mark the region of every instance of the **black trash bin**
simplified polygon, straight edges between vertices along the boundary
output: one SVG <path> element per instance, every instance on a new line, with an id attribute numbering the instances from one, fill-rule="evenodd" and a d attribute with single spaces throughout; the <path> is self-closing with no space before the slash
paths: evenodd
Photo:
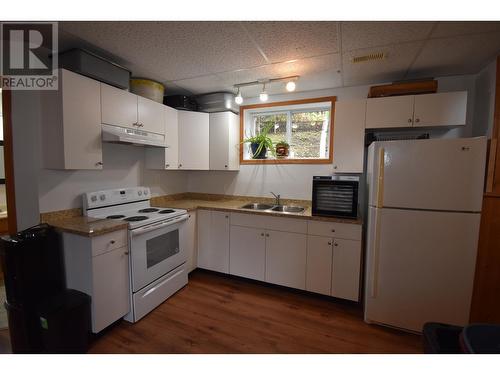
<path id="1" fill-rule="evenodd" d="M 462 342 L 466 352 L 473 354 L 500 354 L 500 325 L 484 324 L 472 324 L 465 327 L 461 336 Z"/>
<path id="2" fill-rule="evenodd" d="M 460 344 L 460 335 L 463 331 L 463 327 L 452 325 L 432 322 L 424 323 L 423 330 L 424 352 L 427 354 L 459 354 L 464 353 Z"/>
<path id="3" fill-rule="evenodd" d="M 6 295 L 6 301 L 5 306 L 7 311 L 11 344 L 13 353 L 41 353 L 42 347 L 38 319 L 36 313 L 39 303 L 44 300 L 64 291 L 65 287 L 62 248 L 59 237 L 53 228 L 45 224 L 41 224 L 18 233 L 12 236 L 0 237 L 0 259 L 4 272 Z"/>
<path id="4" fill-rule="evenodd" d="M 91 327 L 91 298 L 86 294 L 72 289 L 68 289 L 62 293 L 49 299 L 40 304 L 38 310 L 38 319 L 41 332 L 43 351 L 46 353 L 86 353 L 88 349 Z"/>

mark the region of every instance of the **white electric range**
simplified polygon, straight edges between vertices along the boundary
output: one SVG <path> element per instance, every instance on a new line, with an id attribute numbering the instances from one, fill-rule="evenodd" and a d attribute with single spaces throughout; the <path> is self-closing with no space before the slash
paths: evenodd
<path id="1" fill-rule="evenodd" d="M 124 317 L 127 321 L 136 322 L 188 283 L 186 264 L 187 256 L 183 242 L 183 237 L 184 224 L 188 217 L 187 211 L 182 209 L 151 207 L 150 202 L 150 189 L 146 187 L 129 188 L 105 190 L 83 194 L 83 211 L 86 216 L 105 219 L 123 220 L 128 222 L 129 251 L 130 263 L 131 311 Z"/>

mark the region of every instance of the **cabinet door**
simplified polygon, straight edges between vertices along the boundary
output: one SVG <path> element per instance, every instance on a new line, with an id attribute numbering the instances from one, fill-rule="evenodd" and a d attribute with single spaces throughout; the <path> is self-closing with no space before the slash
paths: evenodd
<path id="1" fill-rule="evenodd" d="M 335 239 L 333 249 L 333 263 L 332 280 L 331 295 L 335 297 L 356 301 L 359 301 L 359 289 L 361 258 L 361 241 L 348 240 L 342 239 Z"/>
<path id="2" fill-rule="evenodd" d="M 467 94 L 466 90 L 459 92 L 453 92 L 432 94 L 418 95 L 415 96 L 415 105 L 414 126 L 424 127 L 425 126 L 449 126 L 466 125 Z"/>
<path id="3" fill-rule="evenodd" d="M 214 271 L 225 273 L 229 273 L 229 214 L 224 212 L 199 210 L 197 214 L 198 222 L 198 267 Z"/>
<path id="4" fill-rule="evenodd" d="M 332 263 L 332 239 L 327 237 L 312 236 L 308 236 L 307 241 L 307 257 L 306 280 L 306 290 L 326 295 L 331 295 Z"/>
<path id="5" fill-rule="evenodd" d="M 61 70 L 62 76 L 62 94 L 63 120 L 64 165 L 64 169 L 102 169 L 102 152 L 101 135 L 100 112 L 100 83 L 91 79 L 65 70 Z"/>
<path id="6" fill-rule="evenodd" d="M 165 169 L 178 169 L 179 159 L 178 154 L 179 150 L 178 143 L 178 111 L 175 109 L 170 107 L 164 106 L 166 126 L 165 127 L 165 136 L 167 148 L 165 148 Z"/>
<path id="7" fill-rule="evenodd" d="M 266 231 L 266 277 L 265 281 L 276 284 L 299 289 L 305 289 L 306 269 L 306 235 L 301 234 L 273 231 Z"/>
<path id="8" fill-rule="evenodd" d="M 101 122 L 105 124 L 113 125 L 137 129 L 138 115 L 138 100 L 137 95 L 131 93 L 127 91 L 123 90 L 101 83 Z"/>
<path id="9" fill-rule="evenodd" d="M 123 247 L 97 256 L 92 258 L 92 269 L 93 278 L 92 297 L 93 319 L 93 332 L 98 332 L 124 316 L 130 311 L 129 268 L 129 257 L 127 248 Z"/>
<path id="10" fill-rule="evenodd" d="M 179 125 L 179 169 L 204 170 L 209 170 L 209 117 L 208 113 L 184 111 L 179 111 L 178 115 Z"/>
<path id="11" fill-rule="evenodd" d="M 367 99 L 366 116 L 366 128 L 386 128 L 411 127 L 413 122 L 414 96 L 409 95 L 407 96 L 401 96 L 378 98 L 371 98 Z"/>
<path id="12" fill-rule="evenodd" d="M 140 96 L 137 97 L 138 103 L 138 121 L 140 129 L 146 131 L 161 134 L 165 134 L 165 106 L 162 104 Z"/>
<path id="13" fill-rule="evenodd" d="M 363 173 L 364 149 L 365 124 L 366 106 L 366 99 L 356 100 L 339 101 L 335 103 L 333 160 L 333 167 L 335 172 L 356 173 Z"/>
<path id="14" fill-rule="evenodd" d="M 231 226 L 230 237 L 230 257 L 229 273 L 235 275 L 262 281 L 265 281 L 265 263 L 266 259 L 265 238 L 264 230 L 238 226 Z"/>
<path id="15" fill-rule="evenodd" d="M 186 250 L 187 256 L 187 268 L 188 272 L 190 272 L 197 268 L 197 248 L 196 244 L 197 240 L 196 229 L 196 213 L 197 212 L 193 211 L 189 213 L 189 217 L 185 224 L 181 227 L 180 232 L 180 236 L 181 246 Z"/>
<path id="16" fill-rule="evenodd" d="M 231 112 L 220 112 L 218 113 L 211 113 L 209 116 L 210 137 L 209 138 L 210 160 L 210 170 L 239 170 L 239 116 Z"/>

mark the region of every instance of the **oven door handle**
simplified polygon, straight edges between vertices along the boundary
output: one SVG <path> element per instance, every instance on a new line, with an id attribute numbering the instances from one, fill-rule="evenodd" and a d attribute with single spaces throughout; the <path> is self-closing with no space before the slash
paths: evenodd
<path id="1" fill-rule="evenodd" d="M 134 236 L 145 233 L 155 230 L 160 229 L 186 220 L 190 217 L 189 216 L 188 214 L 183 214 L 183 215 L 170 219 L 162 221 L 158 223 L 151 224 L 140 228 L 131 230 L 131 235 Z"/>

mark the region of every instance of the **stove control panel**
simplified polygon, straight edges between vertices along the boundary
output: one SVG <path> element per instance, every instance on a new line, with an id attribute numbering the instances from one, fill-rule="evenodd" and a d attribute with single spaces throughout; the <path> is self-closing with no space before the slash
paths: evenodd
<path id="1" fill-rule="evenodd" d="M 126 203 L 131 203 L 140 201 L 149 200 L 151 195 L 149 187 L 134 187 L 132 188 L 126 188 L 105 190 L 83 194 L 82 198 L 84 211 L 88 209 L 98 208 L 111 205 Z"/>

